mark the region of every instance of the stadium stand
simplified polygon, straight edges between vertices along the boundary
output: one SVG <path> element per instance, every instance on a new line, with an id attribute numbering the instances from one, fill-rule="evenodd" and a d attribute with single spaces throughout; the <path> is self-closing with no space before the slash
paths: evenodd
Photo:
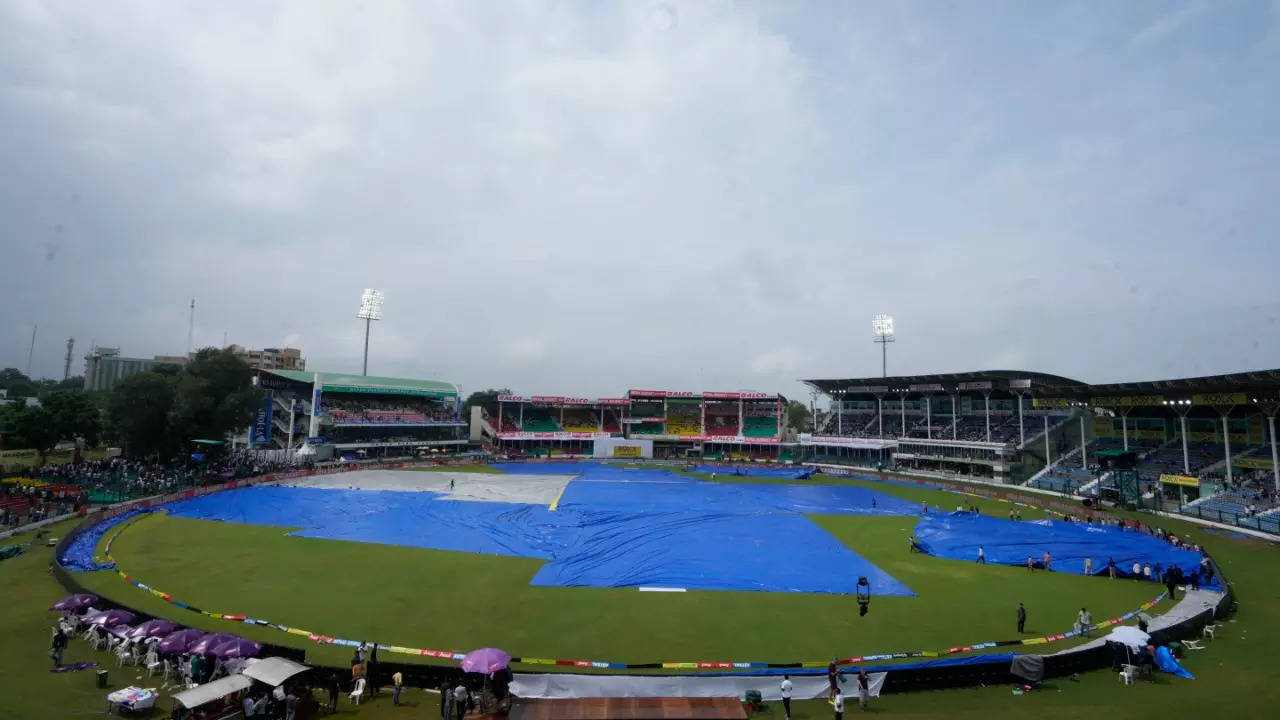
<path id="1" fill-rule="evenodd" d="M 417 402 L 410 398 L 398 398 L 394 400 L 372 399 L 334 399 L 326 396 L 321 412 L 328 413 L 334 425 L 349 424 L 369 424 L 373 423 L 402 424 L 441 422 L 456 422 L 457 418 L 451 409 L 437 403 Z"/>
<path id="2" fill-rule="evenodd" d="M 547 408 L 531 405 L 524 409 L 522 430 L 526 432 L 557 432 L 561 429 L 558 424 Z"/>
<path id="3" fill-rule="evenodd" d="M 682 436 L 697 436 L 701 434 L 701 412 L 700 405 L 696 403 L 673 403 L 668 407 L 666 422 L 666 434 Z"/>
<path id="4" fill-rule="evenodd" d="M 610 433 L 622 433 L 620 418 L 613 409 L 607 408 L 604 411 L 603 432 Z"/>
<path id="5" fill-rule="evenodd" d="M 599 414 L 591 409 L 575 408 L 577 409 L 565 409 L 563 419 L 563 427 L 566 432 L 598 432 Z"/>
<path id="6" fill-rule="evenodd" d="M 744 418 L 743 433 L 743 437 L 776 437 L 778 434 L 778 425 L 776 416 L 758 416 L 756 417 L 748 416 Z"/>

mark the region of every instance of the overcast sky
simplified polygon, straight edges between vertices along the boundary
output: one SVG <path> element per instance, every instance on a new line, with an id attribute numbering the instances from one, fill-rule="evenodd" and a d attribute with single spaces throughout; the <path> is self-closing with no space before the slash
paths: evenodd
<path id="1" fill-rule="evenodd" d="M 185 351 L 190 298 L 196 298 L 195 345 L 300 346 L 312 370 L 359 371 L 364 328 L 354 316 L 362 287 L 385 289 L 387 318 L 373 327 L 369 373 L 457 381 L 467 390 L 499 385 L 530 394 L 616 395 L 630 388 L 802 391 L 796 378 L 879 375 L 880 351 L 871 341 L 871 315 L 893 313 L 900 333 L 888 359 L 891 374 L 1025 368 L 1099 382 L 1280 367 L 1280 2 L 589 2 L 10 2 L 0 6 L 0 365 L 25 368 L 33 322 L 40 326 L 33 373 L 61 377 L 66 338 L 76 337 L 75 375 L 91 342 L 141 357 Z"/>

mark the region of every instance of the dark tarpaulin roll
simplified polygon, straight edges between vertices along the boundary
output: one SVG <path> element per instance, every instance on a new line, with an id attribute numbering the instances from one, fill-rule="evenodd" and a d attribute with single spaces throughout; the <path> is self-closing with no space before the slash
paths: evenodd
<path id="1" fill-rule="evenodd" d="M 1044 678 L 1045 670 L 1045 662 L 1043 656 L 1033 655 L 1015 655 L 1012 660 L 1010 666 L 1010 673 L 1031 683 L 1038 683 Z"/>

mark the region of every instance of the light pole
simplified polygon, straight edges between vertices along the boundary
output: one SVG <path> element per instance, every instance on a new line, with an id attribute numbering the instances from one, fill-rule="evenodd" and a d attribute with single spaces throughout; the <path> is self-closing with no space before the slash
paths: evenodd
<path id="1" fill-rule="evenodd" d="M 361 302 L 357 317 L 366 321 L 366 332 L 365 336 L 362 375 L 367 376 L 367 370 L 368 350 L 371 321 L 382 319 L 382 309 L 384 298 L 383 291 L 367 288 L 362 293 Z"/>
<path id="2" fill-rule="evenodd" d="M 894 321 L 893 317 L 887 314 L 878 314 L 873 317 L 873 329 L 874 335 L 873 342 L 881 344 L 882 348 L 882 373 L 883 377 L 887 377 L 887 344 L 895 341 L 894 326 Z"/>

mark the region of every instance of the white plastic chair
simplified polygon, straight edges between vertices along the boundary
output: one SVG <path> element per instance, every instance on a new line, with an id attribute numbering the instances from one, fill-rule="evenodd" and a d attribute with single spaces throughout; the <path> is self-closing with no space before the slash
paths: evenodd
<path id="1" fill-rule="evenodd" d="M 129 661 L 130 653 L 128 646 L 122 643 L 118 647 L 114 653 L 116 657 L 118 667 L 123 667 L 124 664 Z"/>
<path id="2" fill-rule="evenodd" d="M 152 677 L 156 672 L 164 669 L 165 663 L 162 663 L 154 648 L 147 652 L 144 663 L 148 673 L 148 678 Z"/>
<path id="3" fill-rule="evenodd" d="M 358 705 L 365 692 L 366 684 L 365 678 L 362 677 L 357 679 L 353 688 L 349 696 L 352 703 Z"/>
<path id="4" fill-rule="evenodd" d="M 1135 682 L 1138 671 L 1137 665 L 1124 664 L 1119 674 L 1119 679 L 1122 684 L 1126 685 L 1130 685 Z"/>

